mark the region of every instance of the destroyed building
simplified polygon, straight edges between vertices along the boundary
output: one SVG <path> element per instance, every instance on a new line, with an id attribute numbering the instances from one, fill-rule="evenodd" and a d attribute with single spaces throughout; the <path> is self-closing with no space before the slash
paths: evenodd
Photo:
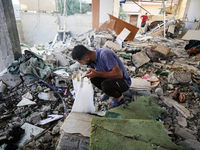
<path id="1" fill-rule="evenodd" d="M 98 0 L 78 0 L 74 1 L 66 0 L 45 0 L 41 1 L 17 0 L 0 0 L 0 62 L 0 150 L 20 150 L 39 149 L 62 150 L 75 149 L 80 150 L 85 149 L 98 150 L 121 149 L 125 150 L 152 149 L 185 149 L 196 150 L 200 149 L 200 61 L 200 23 L 198 9 L 200 1 L 190 0 Z M 88 78 L 84 77 L 88 66 L 80 64 L 72 58 L 71 53 L 74 47 L 80 43 L 90 50 L 102 48 L 108 48 L 116 54 L 123 63 L 131 79 L 131 84 L 128 90 L 123 93 L 124 102 L 118 107 L 109 110 L 108 105 L 112 99 L 112 96 L 104 101 L 98 101 L 103 92 L 94 86 Z M 148 19 L 144 27 L 140 27 L 142 22 L 141 16 L 148 13 Z"/>

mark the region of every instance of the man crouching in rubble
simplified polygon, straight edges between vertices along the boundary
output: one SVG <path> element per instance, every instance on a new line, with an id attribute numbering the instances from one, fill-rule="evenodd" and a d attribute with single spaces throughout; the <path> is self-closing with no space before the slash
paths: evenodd
<path id="1" fill-rule="evenodd" d="M 105 48 L 98 49 L 94 50 L 88 50 L 85 46 L 81 45 L 76 45 L 78 46 L 75 46 L 72 52 L 72 58 L 77 61 L 81 64 L 84 65 L 88 65 L 88 70 L 89 70 L 86 75 L 86 77 L 90 78 L 92 83 L 98 88 L 102 90 L 104 92 L 98 100 L 103 101 L 109 98 L 110 96 L 114 97 L 110 102 L 108 105 L 109 109 L 117 107 L 123 103 L 124 101 L 122 98 L 122 93 L 128 90 L 130 85 L 131 85 L 131 80 L 126 69 L 121 61 L 115 53 L 109 49 Z"/>

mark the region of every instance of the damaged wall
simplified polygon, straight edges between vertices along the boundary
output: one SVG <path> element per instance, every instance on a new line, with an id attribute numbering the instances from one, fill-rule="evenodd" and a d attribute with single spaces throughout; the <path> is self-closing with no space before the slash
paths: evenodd
<path id="1" fill-rule="evenodd" d="M 17 30 L 16 25 L 12 3 L 11 1 L 0 0 L 0 61 L 0 71 L 1 71 L 8 67 L 8 66 L 14 59 L 18 59 L 21 55 L 21 51 L 20 46 L 18 34 Z"/>
<path id="2" fill-rule="evenodd" d="M 64 24 L 64 20 L 63 16 L 59 16 L 55 14 L 39 13 L 21 13 L 21 21 L 24 35 L 24 39 L 25 43 L 33 46 L 33 45 L 37 43 L 44 44 L 51 41 L 55 38 L 56 34 L 59 29 L 63 29 Z M 92 15 L 90 14 L 75 14 L 77 15 L 68 16 L 67 19 L 67 31 L 70 31 L 72 35 L 81 34 L 91 29 L 92 29 Z M 20 41 L 24 41 L 21 38 Z"/>
<path id="3" fill-rule="evenodd" d="M 100 14 L 99 23 L 101 24 L 108 20 L 109 20 L 109 18 L 108 14 L 113 14 L 114 0 L 106 1 L 108 0 L 101 0 L 100 3 Z"/>
<path id="4" fill-rule="evenodd" d="M 195 28 L 197 25 L 200 21 L 200 16 L 199 11 L 200 1 L 198 0 L 192 0 L 190 3 L 190 4 L 187 17 L 186 22 L 186 26 L 185 26 L 188 30 L 192 30 L 195 29 Z M 199 22 L 194 22 L 195 18 L 199 21 Z"/>

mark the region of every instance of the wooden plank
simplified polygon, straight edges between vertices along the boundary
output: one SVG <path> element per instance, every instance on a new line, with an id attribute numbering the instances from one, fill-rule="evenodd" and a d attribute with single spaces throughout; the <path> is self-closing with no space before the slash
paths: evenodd
<path id="1" fill-rule="evenodd" d="M 139 29 L 139 28 L 131 24 L 124 21 L 113 16 L 109 14 L 108 14 L 110 18 L 110 19 L 115 20 L 115 24 L 114 29 L 115 33 L 118 35 L 121 33 L 124 28 L 126 28 L 130 31 L 132 32 L 127 36 L 126 40 L 132 41 L 134 38 Z"/>
<path id="2" fill-rule="evenodd" d="M 92 0 L 92 27 L 97 29 L 98 31 L 99 25 L 99 20 L 100 6 L 100 0 Z"/>

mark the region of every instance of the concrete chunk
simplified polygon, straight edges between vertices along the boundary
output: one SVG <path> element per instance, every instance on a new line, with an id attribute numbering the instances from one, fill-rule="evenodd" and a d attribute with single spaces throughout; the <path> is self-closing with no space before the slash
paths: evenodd
<path id="1" fill-rule="evenodd" d="M 157 51 L 161 53 L 165 56 L 170 52 L 170 48 L 168 46 L 162 45 L 158 45 L 155 49 L 155 51 Z"/>
<path id="2" fill-rule="evenodd" d="M 193 116 L 190 111 L 180 104 L 171 98 L 169 97 L 163 96 L 162 98 L 164 103 L 169 107 L 170 107 L 174 106 L 172 107 L 176 108 L 176 110 L 180 113 L 186 118 L 193 118 Z"/>
<path id="3" fill-rule="evenodd" d="M 119 51 L 120 49 L 120 45 L 118 45 L 118 44 L 111 41 L 107 41 L 104 45 L 104 47 L 107 47 L 111 49 Z"/>
<path id="4" fill-rule="evenodd" d="M 191 139 L 196 140 L 196 137 L 190 133 L 185 130 L 185 128 L 179 128 L 179 127 L 175 129 L 175 134 L 179 136 L 184 139 Z"/>
<path id="5" fill-rule="evenodd" d="M 25 130 L 25 134 L 18 145 L 19 146 L 24 146 L 22 145 L 26 144 L 26 142 L 32 139 L 31 137 L 32 135 L 35 136 L 42 132 L 43 131 L 45 130 L 43 129 L 38 127 L 30 124 L 29 123 L 25 123 L 20 127 Z"/>
<path id="6" fill-rule="evenodd" d="M 50 92 L 46 93 L 42 92 L 38 94 L 38 98 L 43 100 L 56 101 L 56 97 L 54 96 L 53 92 Z"/>
<path id="7" fill-rule="evenodd" d="M 60 53 L 56 52 L 58 53 L 55 53 L 56 60 L 57 59 L 58 59 L 60 66 L 68 66 L 69 65 L 69 61 L 67 60 L 65 56 Z"/>
<path id="8" fill-rule="evenodd" d="M 21 101 L 17 104 L 18 108 L 20 106 L 32 105 L 37 104 L 35 102 L 28 99 L 24 97 L 23 97 Z"/>
<path id="9" fill-rule="evenodd" d="M 21 96 L 27 99 L 32 100 L 33 98 L 33 96 L 28 92 L 25 94 Z"/>
<path id="10" fill-rule="evenodd" d="M 196 140 L 188 139 L 189 140 L 182 141 L 178 144 L 180 145 L 187 148 L 196 150 L 200 150 L 200 142 Z"/>
<path id="11" fill-rule="evenodd" d="M 20 77 L 18 76 L 13 76 L 12 74 L 8 73 L 7 73 L 2 76 L 2 80 L 7 86 L 8 84 L 8 88 L 11 89 L 19 85 L 22 81 Z"/>
<path id="12" fill-rule="evenodd" d="M 177 103 L 177 104 L 174 105 L 174 106 L 184 117 L 189 118 L 193 118 L 194 117 L 190 112 L 190 111 L 183 106 Z"/>
<path id="13" fill-rule="evenodd" d="M 139 52 L 137 53 L 132 56 L 132 60 L 133 64 L 137 67 L 139 67 L 145 64 L 146 62 L 147 64 L 150 60 L 150 59 L 146 54 L 146 53 Z"/>
<path id="14" fill-rule="evenodd" d="M 79 133 L 83 135 L 83 136 L 90 137 L 91 123 L 92 117 L 94 116 L 87 114 L 83 113 L 71 112 L 64 122 L 62 126 L 61 131 L 64 131 L 66 133 Z"/>
<path id="15" fill-rule="evenodd" d="M 176 119 L 178 120 L 178 124 L 182 126 L 182 127 L 186 127 L 187 126 L 187 122 L 185 118 L 183 117 L 177 116 Z"/>

